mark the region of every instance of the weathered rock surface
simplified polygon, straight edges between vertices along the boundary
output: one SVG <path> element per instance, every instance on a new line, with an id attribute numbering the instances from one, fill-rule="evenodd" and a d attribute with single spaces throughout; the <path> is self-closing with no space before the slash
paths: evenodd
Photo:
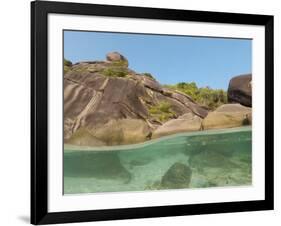
<path id="1" fill-rule="evenodd" d="M 214 111 L 209 113 L 202 123 L 202 126 L 204 130 L 208 129 L 229 128 L 242 126 L 251 124 L 251 108 L 243 106 L 239 104 L 226 104 L 221 106 Z"/>
<path id="2" fill-rule="evenodd" d="M 147 139 L 153 130 L 167 121 L 187 113 L 203 118 L 207 115 L 208 111 L 204 108 L 197 104 L 187 95 L 174 91 L 162 87 L 156 80 L 130 70 L 127 63 L 123 64 L 122 62 L 127 62 L 126 58 L 120 54 L 116 53 L 111 53 L 107 55 L 107 61 L 94 61 L 82 62 L 71 65 L 68 70 L 64 75 L 64 138 L 67 142 L 79 128 L 85 128 L 98 140 L 108 145 L 141 142 Z M 164 102 L 169 104 L 171 113 L 167 114 L 169 116 L 161 120 L 151 113 L 151 108 L 156 106 Z M 87 143 L 85 139 L 82 143 L 88 146 L 91 142 Z M 111 137 L 111 141 L 106 136 Z"/>
<path id="3" fill-rule="evenodd" d="M 252 74 L 245 74 L 247 75 L 242 75 L 234 77 L 230 80 L 228 90 L 228 102 L 233 103 L 239 103 L 246 106 L 251 107 L 252 105 Z"/>
<path id="4" fill-rule="evenodd" d="M 147 140 L 150 139 L 151 133 L 151 131 L 148 125 L 145 121 L 138 119 L 120 119 L 116 120 L 111 120 L 105 124 L 92 130 L 93 133 L 96 138 L 102 141 L 107 145 L 115 145 L 130 144 L 142 142 Z"/>
<path id="5" fill-rule="evenodd" d="M 187 165 L 177 162 L 172 165 L 164 175 L 162 178 L 161 182 L 161 186 L 164 188 L 173 189 L 184 188 L 188 188 L 191 180 L 192 173 L 191 169 Z"/>
<path id="6" fill-rule="evenodd" d="M 159 137 L 177 133 L 192 131 L 197 131 L 201 129 L 201 127 L 202 119 L 196 115 L 195 115 L 191 113 L 187 113 L 181 116 L 176 119 L 172 119 L 160 126 L 153 132 L 152 137 L 153 138 L 157 138 Z"/>

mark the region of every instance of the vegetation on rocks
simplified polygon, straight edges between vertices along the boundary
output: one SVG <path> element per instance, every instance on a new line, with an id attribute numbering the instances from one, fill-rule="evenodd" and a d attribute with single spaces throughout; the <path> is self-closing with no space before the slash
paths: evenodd
<path id="1" fill-rule="evenodd" d="M 72 65 L 72 62 L 68 60 L 64 59 L 64 73 L 67 73 L 70 69 Z"/>
<path id="2" fill-rule="evenodd" d="M 121 67 L 128 68 L 128 61 L 123 60 L 119 60 L 117 61 L 112 61 L 111 64 L 112 66 L 117 67 Z"/>
<path id="3" fill-rule="evenodd" d="M 138 143 L 151 139 L 152 133 L 159 125 L 186 113 L 196 114 L 199 118 L 204 118 L 208 112 L 206 109 L 192 101 L 187 95 L 179 94 L 173 90 L 169 90 L 168 95 L 162 85 L 154 79 L 149 78 L 149 75 L 135 72 L 128 67 L 128 62 L 125 57 L 120 54 L 114 52 L 107 55 L 106 61 L 86 61 L 78 62 L 69 67 L 69 71 L 64 76 L 64 137 L 65 143 L 88 146 L 100 146 L 101 142 L 108 146 L 113 145 L 120 145 Z M 91 134 L 87 133 L 80 138 L 78 130 L 83 127 L 87 128 Z M 66 62 L 66 66 L 71 65 Z"/>
<path id="4" fill-rule="evenodd" d="M 64 142 L 72 145 L 93 146 L 133 144 L 171 134 L 210 129 L 227 128 L 250 125 L 252 120 L 251 108 L 231 104 L 227 104 L 227 95 L 225 91 L 220 89 L 212 89 L 208 87 L 198 88 L 195 82 L 183 82 L 172 85 L 163 86 L 149 73 L 138 73 L 128 68 L 128 59 L 116 52 L 108 53 L 105 61 L 84 61 L 73 64 L 68 60 L 64 59 L 64 95 Z M 244 101 L 247 90 L 250 102 L 251 76 L 246 76 L 248 83 L 242 96 L 238 85 L 243 83 L 245 75 L 231 80 L 234 94 L 241 97 L 237 101 Z"/>
<path id="5" fill-rule="evenodd" d="M 143 73 L 142 75 L 150 78 L 154 80 L 156 80 L 151 73 Z"/>
<path id="6" fill-rule="evenodd" d="M 120 60 L 118 61 L 114 61 L 110 64 L 111 65 L 107 67 L 103 69 L 102 68 L 101 74 L 105 76 L 112 77 L 126 77 L 128 74 L 128 63 L 129 62 Z"/>
<path id="7" fill-rule="evenodd" d="M 117 67 L 108 67 L 110 68 L 106 68 L 101 71 L 102 75 L 110 77 L 125 77 L 128 73 L 126 69 Z"/>
<path id="8" fill-rule="evenodd" d="M 172 110 L 170 102 L 162 101 L 157 104 L 149 107 L 149 114 L 158 121 L 163 122 L 164 122 L 170 119 L 175 117 L 176 113 Z"/>
<path id="9" fill-rule="evenodd" d="M 67 66 L 72 66 L 72 62 L 66 59 L 64 59 L 64 65 Z"/>
<path id="10" fill-rule="evenodd" d="M 190 96 L 194 100 L 198 103 L 207 107 L 212 110 L 213 110 L 222 105 L 223 104 L 227 103 L 227 94 L 224 90 L 220 89 L 213 89 L 209 87 L 206 87 L 198 88 L 195 82 L 188 83 L 182 82 L 180 83 L 175 84 L 177 85 L 166 85 L 166 87 L 175 90 L 182 92 Z"/>

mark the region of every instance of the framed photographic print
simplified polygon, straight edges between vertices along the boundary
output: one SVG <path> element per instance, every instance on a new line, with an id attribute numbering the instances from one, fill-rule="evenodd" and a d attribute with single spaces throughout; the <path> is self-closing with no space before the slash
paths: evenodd
<path id="1" fill-rule="evenodd" d="M 31 224 L 42 224 L 170 216 L 245 211 L 273 210 L 273 16 L 166 9 L 36 1 L 31 3 L 31 179 Z"/>

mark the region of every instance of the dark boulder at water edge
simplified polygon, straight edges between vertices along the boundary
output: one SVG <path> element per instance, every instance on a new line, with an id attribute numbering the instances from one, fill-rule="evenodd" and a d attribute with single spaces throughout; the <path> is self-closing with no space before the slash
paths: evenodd
<path id="1" fill-rule="evenodd" d="M 229 83 L 228 92 L 228 102 L 231 103 L 239 103 L 245 106 L 250 107 L 252 106 L 252 74 L 247 74 L 243 75 L 240 75 L 232 78 Z"/>

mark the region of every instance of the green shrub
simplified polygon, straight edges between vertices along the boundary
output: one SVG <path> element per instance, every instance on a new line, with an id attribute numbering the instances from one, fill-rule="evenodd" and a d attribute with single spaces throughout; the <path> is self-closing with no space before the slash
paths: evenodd
<path id="1" fill-rule="evenodd" d="M 165 85 L 165 87 L 182 92 L 188 95 L 195 101 L 200 104 L 205 106 L 213 110 L 223 104 L 227 103 L 227 94 L 224 90 L 220 89 L 211 89 L 210 87 L 206 87 L 198 88 L 195 82 L 190 82 L 192 83 L 179 83 L 175 85 Z"/>
<path id="2" fill-rule="evenodd" d="M 112 66 L 115 67 L 126 67 L 127 69 L 128 65 L 128 62 L 125 60 L 118 60 L 120 61 L 115 61 L 111 62 Z"/>
<path id="3" fill-rule="evenodd" d="M 150 106 L 148 110 L 151 117 L 152 117 L 161 122 L 164 122 L 170 119 L 175 117 L 175 113 L 171 108 L 171 104 L 169 102 L 161 101 L 156 105 Z"/>
<path id="4" fill-rule="evenodd" d="M 151 75 L 153 74 L 147 73 L 143 73 L 142 75 L 150 78 L 154 80 L 156 79 Z"/>
<path id="5" fill-rule="evenodd" d="M 126 77 L 128 74 L 128 62 L 124 60 L 119 60 L 121 61 L 114 61 L 110 63 L 107 67 L 101 70 L 101 72 L 104 76 L 113 77 Z"/>
<path id="6" fill-rule="evenodd" d="M 108 68 L 104 68 L 101 72 L 104 76 L 113 77 L 124 77 L 128 74 L 128 70 L 126 68 L 120 67 L 106 67 Z"/>
<path id="7" fill-rule="evenodd" d="M 64 75 L 66 73 L 71 69 L 72 63 L 71 61 L 64 59 Z"/>
<path id="8" fill-rule="evenodd" d="M 68 66 L 68 67 L 72 66 L 72 62 L 68 60 L 64 59 L 64 66 Z"/>

